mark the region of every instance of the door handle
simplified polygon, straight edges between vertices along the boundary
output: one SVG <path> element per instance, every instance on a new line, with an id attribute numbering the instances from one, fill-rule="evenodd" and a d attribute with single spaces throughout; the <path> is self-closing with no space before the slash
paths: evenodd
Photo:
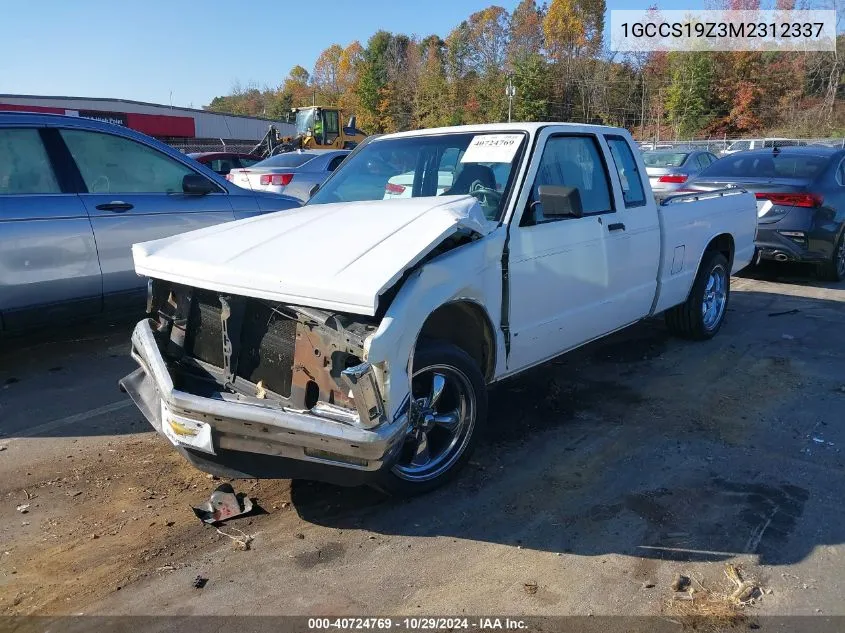
<path id="1" fill-rule="evenodd" d="M 608 230 L 610 231 L 625 230 L 625 226 L 624 223 L 610 223 L 612 224 L 608 224 Z"/>
<path id="2" fill-rule="evenodd" d="M 106 203 L 95 206 L 99 210 L 104 210 L 116 212 L 121 213 L 132 209 L 135 205 L 121 201 L 114 201 Z"/>

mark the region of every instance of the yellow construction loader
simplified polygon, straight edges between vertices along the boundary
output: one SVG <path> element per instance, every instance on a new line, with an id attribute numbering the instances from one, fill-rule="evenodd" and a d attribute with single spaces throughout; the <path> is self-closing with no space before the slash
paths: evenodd
<path id="1" fill-rule="evenodd" d="M 352 149 L 366 138 L 366 134 L 356 127 L 356 118 L 352 116 L 345 127 L 341 125 L 342 112 L 337 108 L 317 106 L 292 108 L 287 121 L 295 125 L 296 131 L 294 136 L 281 136 L 274 126 L 270 126 L 267 134 L 252 152 L 267 156 L 300 149 Z"/>

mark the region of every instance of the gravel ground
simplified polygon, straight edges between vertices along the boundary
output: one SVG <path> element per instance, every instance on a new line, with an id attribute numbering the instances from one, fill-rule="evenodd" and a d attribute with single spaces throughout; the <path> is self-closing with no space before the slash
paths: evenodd
<path id="1" fill-rule="evenodd" d="M 90 324 L 63 335 L 7 342 L 0 355 L 0 612 L 7 614 L 347 614 L 680 615 L 719 613 L 733 587 L 723 572 L 728 562 L 757 587 L 755 602 L 739 611 L 750 614 L 845 615 L 840 575 L 845 559 L 845 473 L 843 411 L 845 403 L 845 286 L 820 284 L 807 277 L 772 278 L 769 274 L 734 279 L 727 322 L 713 342 L 691 343 L 670 339 L 660 320 L 647 321 L 500 385 L 493 394 L 485 439 L 465 473 L 452 485 L 413 501 L 394 501 L 368 489 L 343 489 L 300 481 L 235 481 L 234 486 L 256 500 L 262 511 L 228 524 L 254 537 L 249 551 L 238 551 L 227 537 L 199 523 L 188 506 L 203 501 L 218 483 L 190 467 L 146 423 L 117 389 L 116 380 L 133 367 L 126 354 L 130 324 Z M 675 600 L 671 585 L 678 573 L 691 577 L 697 600 Z M 203 590 L 191 587 L 197 575 L 209 579 Z"/>

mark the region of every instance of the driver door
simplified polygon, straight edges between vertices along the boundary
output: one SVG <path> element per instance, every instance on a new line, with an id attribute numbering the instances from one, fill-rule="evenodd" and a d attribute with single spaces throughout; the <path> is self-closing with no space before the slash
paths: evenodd
<path id="1" fill-rule="evenodd" d="M 511 222 L 509 252 L 509 312 L 511 348 L 507 369 L 509 373 L 543 361 L 617 328 L 613 302 L 613 273 L 608 248 L 608 228 L 616 222 L 611 183 L 605 158 L 597 137 L 591 134 L 552 134 L 546 130 L 538 145 L 542 150 L 540 161 L 532 165 L 526 179 L 530 186 L 524 189 Z M 574 187 L 578 189 L 583 209 L 583 217 L 545 217 L 538 192 L 540 185 Z"/>

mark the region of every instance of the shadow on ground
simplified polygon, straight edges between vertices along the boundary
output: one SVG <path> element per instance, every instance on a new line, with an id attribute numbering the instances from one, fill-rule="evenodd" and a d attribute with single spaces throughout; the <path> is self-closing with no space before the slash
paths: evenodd
<path id="1" fill-rule="evenodd" d="M 770 261 L 763 261 L 755 266 L 749 266 L 738 275 L 743 278 L 787 284 L 832 289 L 845 289 L 845 283 L 825 281 L 818 277 L 817 267 L 811 264 L 791 262 L 781 263 Z"/>
<path id="2" fill-rule="evenodd" d="M 443 536 L 593 556 L 615 553 L 651 559 L 694 561 L 722 560 L 741 554 L 757 555 L 764 564 L 786 564 L 804 559 L 817 545 L 845 543 L 845 513 L 838 501 L 845 492 L 845 466 L 836 446 L 845 445 L 845 432 L 825 422 L 845 401 L 833 381 L 845 375 L 845 356 L 829 352 L 845 343 L 845 313 L 840 302 L 784 297 L 785 302 L 803 301 L 801 312 L 775 319 L 768 316 L 780 297 L 769 293 L 737 292 L 732 296 L 732 314 L 717 338 L 704 344 L 672 340 L 659 320 L 648 321 L 544 365 L 500 386 L 491 396 L 490 415 L 484 439 L 464 473 L 452 484 L 430 495 L 406 501 L 390 499 L 370 489 L 347 489 L 294 480 L 291 491 L 293 505 L 304 520 L 326 526 L 419 537 Z M 824 349 L 826 364 L 815 370 L 811 362 Z M 797 334 L 789 343 L 780 338 L 785 326 Z M 824 428 L 826 446 L 813 441 Z"/>
<path id="3" fill-rule="evenodd" d="M 136 366 L 129 356 L 129 343 L 132 329 L 137 319 L 133 317 L 73 323 L 63 328 L 51 327 L 0 338 L 0 436 L 56 437 L 97 436 L 136 433 L 149 427 L 140 415 L 129 415 L 129 399 L 119 391 L 117 381 Z"/>

